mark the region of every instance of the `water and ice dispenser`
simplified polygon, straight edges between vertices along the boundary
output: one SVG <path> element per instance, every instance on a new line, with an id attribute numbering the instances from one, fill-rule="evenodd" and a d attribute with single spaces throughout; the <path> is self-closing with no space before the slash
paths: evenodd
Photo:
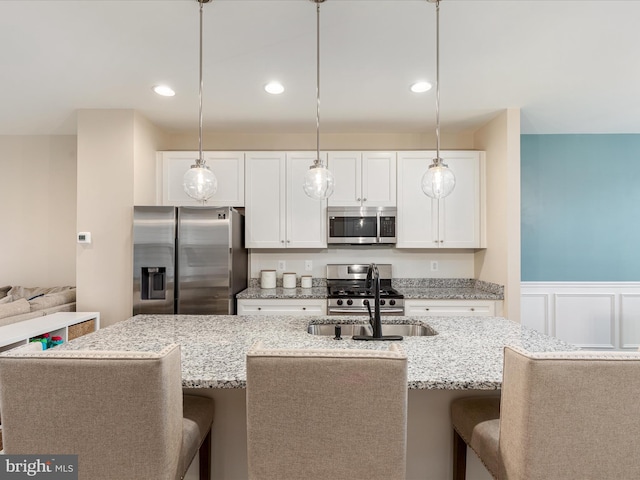
<path id="1" fill-rule="evenodd" d="M 162 300 L 166 299 L 166 267 L 142 267 L 141 284 L 141 300 Z"/>

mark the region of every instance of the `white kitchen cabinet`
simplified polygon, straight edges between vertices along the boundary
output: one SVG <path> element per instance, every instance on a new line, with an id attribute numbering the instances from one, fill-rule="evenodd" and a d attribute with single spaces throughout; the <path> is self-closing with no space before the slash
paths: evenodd
<path id="1" fill-rule="evenodd" d="M 247 248 L 323 248 L 327 247 L 326 228 L 326 200 L 320 201 L 309 198 L 302 189 L 304 176 L 315 158 L 315 152 L 251 152 L 246 154 L 245 189 L 246 196 L 245 225 L 246 234 L 245 244 Z"/>
<path id="2" fill-rule="evenodd" d="M 501 301 L 497 302 L 493 300 L 453 300 L 419 299 L 405 299 L 405 316 L 493 316 L 502 314 Z"/>
<path id="3" fill-rule="evenodd" d="M 237 303 L 238 309 L 238 315 L 295 315 L 299 316 L 316 315 L 326 315 L 326 299 L 238 299 Z"/>
<path id="4" fill-rule="evenodd" d="M 396 206 L 396 152 L 329 152 L 328 159 L 328 167 L 334 176 L 335 182 L 334 192 L 327 202 L 331 206 Z"/>
<path id="5" fill-rule="evenodd" d="M 474 151 L 441 151 L 440 156 L 456 176 L 456 184 L 452 194 L 442 199 L 436 200 L 425 195 L 421 188 L 421 180 L 436 154 L 436 151 L 413 151 L 398 153 L 398 219 L 397 248 L 485 248 L 484 201 L 484 152 Z"/>
<path id="6" fill-rule="evenodd" d="M 218 190 L 206 203 L 207 206 L 227 206 L 240 207 L 244 206 L 244 152 L 233 152 L 207 151 L 202 153 L 206 164 L 216 176 L 218 181 Z M 183 190 L 183 178 L 185 173 L 195 162 L 199 154 L 197 151 L 165 151 L 158 153 L 158 160 L 161 165 L 162 176 L 159 180 L 159 191 L 162 196 L 158 204 L 175 206 L 192 205 L 202 205 L 202 203 L 191 198 Z"/>

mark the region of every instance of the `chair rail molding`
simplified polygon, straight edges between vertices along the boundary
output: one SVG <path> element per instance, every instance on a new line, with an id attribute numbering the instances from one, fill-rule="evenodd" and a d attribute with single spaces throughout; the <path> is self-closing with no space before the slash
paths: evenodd
<path id="1" fill-rule="evenodd" d="M 521 324 L 574 344 L 582 348 L 596 350 L 637 350 L 640 345 L 640 282 L 521 282 Z"/>

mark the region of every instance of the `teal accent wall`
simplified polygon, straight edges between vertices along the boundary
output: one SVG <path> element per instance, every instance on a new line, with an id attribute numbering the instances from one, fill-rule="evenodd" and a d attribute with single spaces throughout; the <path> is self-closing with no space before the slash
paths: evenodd
<path id="1" fill-rule="evenodd" d="M 521 135 L 521 268 L 523 281 L 640 281 L 640 134 L 569 134 L 565 135 Z"/>

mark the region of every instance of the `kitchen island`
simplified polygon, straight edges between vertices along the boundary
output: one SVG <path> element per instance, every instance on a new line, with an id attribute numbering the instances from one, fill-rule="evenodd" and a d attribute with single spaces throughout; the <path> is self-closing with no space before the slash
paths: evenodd
<path id="1" fill-rule="evenodd" d="M 259 339 L 267 348 L 348 348 L 387 349 L 387 342 L 358 342 L 347 338 L 339 341 L 327 336 L 316 336 L 306 333 L 309 323 L 361 323 L 367 320 L 362 317 L 314 317 L 139 315 L 58 347 L 71 350 L 129 350 L 156 351 L 169 344 L 181 344 L 183 385 L 190 393 L 213 397 L 216 403 L 213 439 L 213 479 L 238 480 L 246 478 L 245 357 L 247 350 Z M 408 424 L 407 479 L 451 479 L 451 430 L 449 421 L 449 404 L 454 398 L 471 395 L 496 395 L 501 384 L 503 349 L 504 345 L 514 345 L 533 351 L 576 350 L 573 346 L 499 317 L 433 317 L 426 320 L 422 317 L 383 317 L 383 323 L 424 323 L 436 331 L 438 335 L 422 337 L 406 337 L 400 344 L 408 355 L 408 381 L 409 397 Z M 469 455 L 470 479 L 491 478 L 474 456 Z M 336 407 L 336 417 L 326 421 L 338 421 L 341 413 L 366 415 L 366 412 L 350 412 L 348 404 Z"/>

